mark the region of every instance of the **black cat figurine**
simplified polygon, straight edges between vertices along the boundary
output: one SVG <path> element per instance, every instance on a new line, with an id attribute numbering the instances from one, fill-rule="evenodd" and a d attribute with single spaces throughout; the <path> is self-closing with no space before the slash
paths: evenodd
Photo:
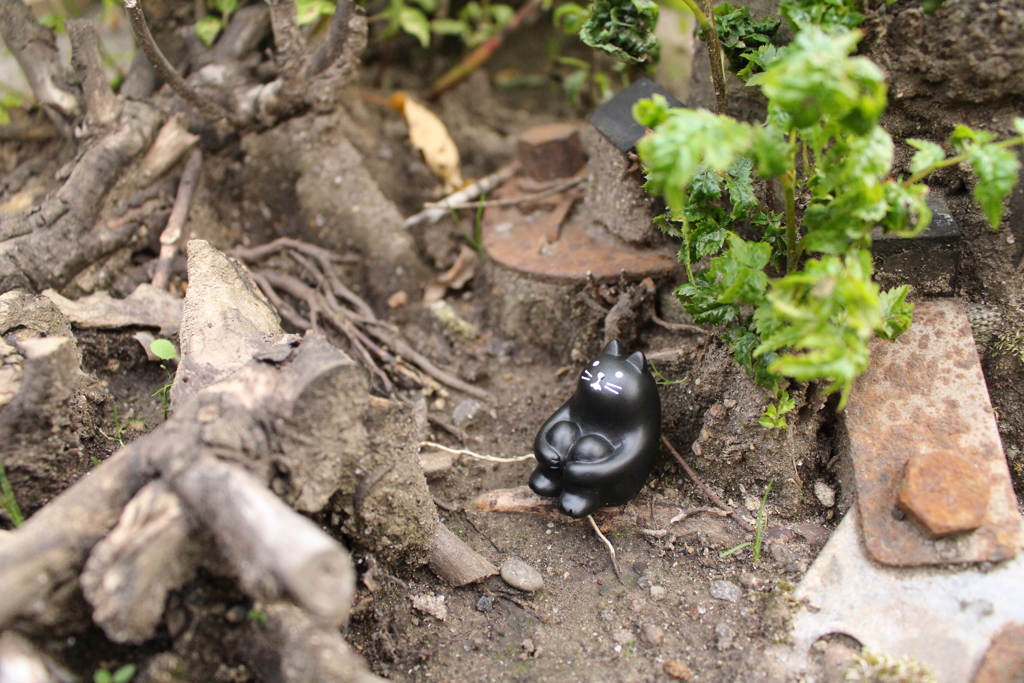
<path id="1" fill-rule="evenodd" d="M 540 496 L 558 497 L 560 511 L 574 518 L 584 518 L 602 506 L 623 505 L 633 498 L 645 484 L 654 464 L 660 437 L 661 413 L 660 399 L 655 381 L 641 351 L 625 357 L 619 342 L 614 340 L 582 371 L 573 396 L 545 422 L 535 439 L 534 451 L 538 464 L 529 481 L 530 488 Z"/>

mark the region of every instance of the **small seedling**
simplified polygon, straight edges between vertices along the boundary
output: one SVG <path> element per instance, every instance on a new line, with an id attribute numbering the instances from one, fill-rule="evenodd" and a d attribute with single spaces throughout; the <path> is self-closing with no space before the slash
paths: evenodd
<path id="1" fill-rule="evenodd" d="M 666 386 L 686 383 L 687 379 L 673 380 L 669 380 L 656 368 L 652 362 L 648 358 L 648 362 L 651 368 L 652 372 L 656 379 L 656 384 L 660 386 Z"/>
<path id="2" fill-rule="evenodd" d="M 724 558 L 729 556 L 747 547 L 752 545 L 751 542 L 747 541 L 727 550 L 720 553 L 720 558 Z"/>
<path id="3" fill-rule="evenodd" d="M 763 533 L 764 523 L 766 519 L 765 515 L 767 499 L 775 479 L 771 479 L 764 492 L 759 510 L 755 533 L 755 538 L 753 550 L 755 563 L 759 561 L 763 538 Z"/>
<path id="4" fill-rule="evenodd" d="M 253 608 L 247 612 L 247 618 L 254 623 L 261 627 L 266 627 L 268 623 L 268 619 L 266 613 L 261 610 Z"/>
<path id="5" fill-rule="evenodd" d="M 5 471 L 2 461 L 0 461 L 0 506 L 7 514 L 16 528 L 24 522 L 24 518 L 16 500 Z"/>
<path id="6" fill-rule="evenodd" d="M 119 668 L 112 673 L 108 669 L 104 668 L 98 669 L 94 674 L 93 679 L 94 683 L 128 683 L 134 676 L 136 672 L 136 665 L 132 664 L 128 664 Z"/>
<path id="7" fill-rule="evenodd" d="M 769 404 L 762 415 L 759 419 L 759 424 L 765 428 L 774 429 L 784 429 L 788 427 L 785 415 L 792 411 L 795 406 L 795 402 L 786 391 L 782 391 L 778 399 L 778 403 L 773 404 Z"/>
<path id="8" fill-rule="evenodd" d="M 132 419 L 122 424 L 120 419 L 118 406 L 116 404 L 113 406 L 114 420 L 114 435 L 110 436 L 101 430 L 100 431 L 108 440 L 116 442 L 123 447 L 125 444 L 123 437 L 125 429 L 130 425 L 134 423 L 144 423 L 139 419 Z M 93 455 L 94 465 L 98 465 L 99 461 Z"/>
<path id="9" fill-rule="evenodd" d="M 180 357 L 177 349 L 172 342 L 166 339 L 157 339 L 150 343 L 150 349 L 152 353 L 162 360 L 167 361 L 179 361 Z M 169 391 L 173 382 L 174 375 L 165 364 L 161 364 L 161 368 L 167 373 L 168 382 L 151 395 L 154 397 L 159 397 L 161 400 L 164 421 L 166 421 L 170 412 L 170 408 Z"/>

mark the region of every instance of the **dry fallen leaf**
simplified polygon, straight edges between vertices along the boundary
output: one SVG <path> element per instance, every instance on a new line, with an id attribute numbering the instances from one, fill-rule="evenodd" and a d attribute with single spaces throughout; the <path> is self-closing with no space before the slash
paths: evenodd
<path id="1" fill-rule="evenodd" d="M 429 168 L 444 181 L 444 189 L 446 193 L 454 191 L 463 185 L 463 180 L 461 175 L 459 151 L 443 122 L 432 112 L 424 106 L 416 102 L 403 91 L 398 91 L 389 99 L 389 104 L 405 116 L 409 129 L 409 138 L 414 147 L 420 150 Z"/>

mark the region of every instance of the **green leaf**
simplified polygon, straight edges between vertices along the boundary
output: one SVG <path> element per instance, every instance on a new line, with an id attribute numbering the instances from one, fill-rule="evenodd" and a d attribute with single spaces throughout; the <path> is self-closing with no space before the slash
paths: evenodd
<path id="1" fill-rule="evenodd" d="M 781 22 L 777 19 L 767 19 L 755 23 L 746 7 L 735 7 L 726 2 L 714 8 L 714 17 L 716 29 L 721 47 L 728 60 L 728 68 L 736 74 L 744 70 L 753 75 L 762 66 L 756 63 L 762 58 L 751 55 L 758 55 L 761 48 L 773 47 L 770 42 Z M 699 34 L 702 40 L 706 40 L 703 28 L 699 28 Z"/>
<path id="2" fill-rule="evenodd" d="M 912 237 L 920 233 L 930 225 L 932 217 L 932 212 L 928 207 L 926 201 L 928 190 L 927 186 L 919 184 L 906 188 L 896 181 L 890 181 L 884 184 L 885 194 L 885 200 L 888 206 L 888 210 L 885 217 L 881 220 L 880 224 L 884 232 L 893 233 L 901 237 Z"/>
<path id="3" fill-rule="evenodd" d="M 221 19 L 213 15 L 208 15 L 195 23 L 195 32 L 202 42 L 209 47 L 213 45 L 223 26 Z"/>
<path id="4" fill-rule="evenodd" d="M 753 163 L 749 157 L 744 156 L 739 158 L 727 172 L 724 178 L 726 188 L 729 194 L 729 199 L 733 206 L 731 216 L 732 220 L 743 220 L 749 217 L 758 207 L 758 202 L 754 192 L 751 174 Z"/>
<path id="5" fill-rule="evenodd" d="M 402 30 L 418 39 L 422 47 L 428 47 L 430 40 L 430 24 L 423 12 L 415 8 L 406 6 L 402 8 L 398 16 L 398 24 Z"/>
<path id="6" fill-rule="evenodd" d="M 729 248 L 720 256 L 712 259 L 711 266 L 707 271 L 710 282 L 714 283 L 717 302 L 724 304 L 746 304 L 756 306 L 763 300 L 768 281 L 763 269 L 769 262 L 771 255 L 771 247 L 767 243 L 746 241 L 731 232 L 728 236 Z"/>
<path id="7" fill-rule="evenodd" d="M 1014 125 L 1018 133 L 1022 136 L 1024 136 L 1024 118 L 1014 118 Z"/>
<path id="8" fill-rule="evenodd" d="M 678 216 L 687 203 L 687 188 L 701 170 L 710 169 L 721 172 L 728 170 L 740 155 L 747 151 L 753 139 L 753 127 L 724 116 L 715 115 L 706 110 L 672 109 L 663 114 L 654 107 L 635 107 L 646 119 L 662 118 L 653 131 L 637 143 L 637 150 L 647 173 L 646 189 L 650 192 L 664 196 L 673 215 Z"/>
<path id="9" fill-rule="evenodd" d="M 651 0 L 595 0 L 591 8 L 591 13 L 579 34 L 581 40 L 590 47 L 607 52 L 620 61 L 630 63 L 657 62 L 661 45 L 653 33 L 658 15 L 658 5 Z"/>
<path id="10" fill-rule="evenodd" d="M 694 282 L 683 284 L 675 292 L 683 303 L 684 307 L 697 324 L 715 326 L 729 323 L 739 315 L 739 306 L 723 303 L 718 300 L 716 290 L 712 282 L 708 278 L 708 272 L 704 271 L 695 275 Z"/>
<path id="11" fill-rule="evenodd" d="M 786 19 L 793 29 L 797 29 L 812 25 L 817 26 L 830 33 L 855 28 L 861 24 L 865 19 L 864 15 L 860 12 L 861 4 L 859 0 L 783 0 L 779 7 L 779 13 Z"/>
<path id="12" fill-rule="evenodd" d="M 968 151 L 968 161 L 978 179 L 974 189 L 974 197 L 981 207 L 993 229 L 998 228 L 1002 218 L 1005 198 L 1009 195 L 1017 183 L 1021 165 L 1014 151 L 993 144 L 984 143 L 971 145 Z"/>
<path id="13" fill-rule="evenodd" d="M 149 346 L 152 353 L 162 360 L 180 360 L 178 351 L 172 342 L 166 339 L 154 339 Z"/>
<path id="14" fill-rule="evenodd" d="M 328 0 L 296 0 L 297 10 L 297 22 L 300 26 L 309 24 L 315 22 L 322 16 L 328 16 L 333 15 L 336 10 L 336 5 Z"/>
<path id="15" fill-rule="evenodd" d="M 665 97 L 656 93 L 649 99 L 641 99 L 634 104 L 632 110 L 632 114 L 635 120 L 642 125 L 648 128 L 654 128 L 664 122 L 668 117 L 671 110 Z"/>
<path id="16" fill-rule="evenodd" d="M 435 19 L 430 22 L 431 29 L 435 34 L 444 35 L 462 35 L 467 34 L 471 31 L 471 27 L 464 21 L 456 19 L 447 18 L 445 19 Z"/>
<path id="17" fill-rule="evenodd" d="M 927 169 L 932 167 L 945 160 L 946 156 L 945 150 L 939 145 L 932 142 L 919 139 L 907 139 L 906 142 L 910 145 L 919 150 L 912 158 L 910 170 L 912 174 L 916 174 Z"/>
<path id="18" fill-rule="evenodd" d="M 438 6 L 438 0 L 411 0 L 418 5 L 427 13 L 432 13 L 436 11 Z"/>
<path id="19" fill-rule="evenodd" d="M 94 672 L 94 678 L 93 676 L 94 683 L 113 683 L 112 675 L 108 670 L 104 669 L 99 669 Z"/>
<path id="20" fill-rule="evenodd" d="M 554 10 L 552 17 L 552 22 L 554 26 L 560 28 L 566 35 L 574 35 L 578 34 L 590 16 L 590 12 L 586 9 L 578 4 L 573 2 L 569 2 L 561 5 Z"/>
<path id="21" fill-rule="evenodd" d="M 909 286 L 903 285 L 880 293 L 880 301 L 882 317 L 882 323 L 874 330 L 877 336 L 890 341 L 894 340 L 909 328 L 912 321 L 912 315 L 914 308 L 914 304 L 905 301 L 906 297 L 909 292 Z"/>
<path id="22" fill-rule="evenodd" d="M 134 676 L 136 672 L 136 665 L 132 664 L 128 664 L 121 667 L 115 671 L 112 677 L 112 683 L 128 683 Z"/>
<path id="23" fill-rule="evenodd" d="M 881 70 L 868 59 L 861 57 L 850 57 L 860 38 L 859 32 L 845 31 L 831 35 L 814 26 L 802 29 L 790 45 L 781 51 L 757 81 L 772 106 L 777 106 L 790 117 L 790 129 L 803 129 L 819 125 L 826 119 L 837 122 L 859 134 L 865 134 L 875 125 L 886 104 L 886 85 Z"/>
<path id="24" fill-rule="evenodd" d="M 755 129 L 754 139 L 750 148 L 750 153 L 754 159 L 756 168 L 759 176 L 765 179 L 776 178 L 794 168 L 794 147 L 779 128 L 773 125 L 767 125 Z"/>

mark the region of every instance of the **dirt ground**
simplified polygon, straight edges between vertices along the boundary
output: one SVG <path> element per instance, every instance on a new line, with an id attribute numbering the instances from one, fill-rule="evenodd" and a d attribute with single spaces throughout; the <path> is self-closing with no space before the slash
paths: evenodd
<path id="1" fill-rule="evenodd" d="M 345 638 L 379 675 L 395 681 L 664 681 L 750 682 L 790 680 L 773 653 L 786 640 L 792 592 L 852 500 L 834 464 L 832 407 L 812 389 L 799 391 L 800 414 L 788 435 L 771 434 L 755 423 L 763 398 L 731 364 L 721 346 L 710 337 L 666 330 L 646 321 L 629 344 L 659 358 L 665 434 L 714 491 L 753 519 L 770 480 L 764 546 L 757 561 L 750 546 L 725 554 L 755 536 L 732 519 L 701 511 L 671 525 L 674 514 L 710 504 L 664 449 L 649 485 L 622 514 L 598 517 L 616 551 L 625 586 L 617 580 L 606 549 L 586 522 L 555 516 L 479 512 L 472 505 L 477 495 L 526 484 L 534 465 L 488 463 L 465 457 L 427 479 L 441 518 L 469 546 L 496 565 L 517 557 L 541 573 L 545 586 L 533 594 L 513 589 L 499 577 L 452 589 L 425 567 L 381 566 L 355 540 L 341 536 L 326 513 L 318 521 L 350 547 L 362 575 Z M 489 266 L 478 265 L 474 278 L 445 300 L 481 333 L 469 340 L 440 324 L 419 300 L 425 286 L 453 263 L 472 226 L 472 214 L 411 232 L 417 259 L 397 276 L 368 262 L 349 268 L 350 282 L 426 356 L 500 398 L 465 421 L 456 417 L 467 398 L 455 391 L 401 391 L 400 397 L 460 432 L 421 424 L 420 438 L 505 458 L 530 452 L 538 426 L 572 393 L 577 372 L 586 359 L 537 344 L 529 327 L 510 334 L 493 315 L 507 298 Z M 924 17 L 915 3 L 902 0 L 868 31 L 867 51 L 891 74 L 894 96 L 884 123 L 894 136 L 943 139 L 958 121 L 1005 133 L 1024 107 L 1019 41 L 970 42 L 969 35 L 1024 36 L 1024 12 L 1015 1 L 948 3 L 935 17 Z M 992 233 L 971 201 L 965 172 L 956 168 L 936 174 L 935 190 L 947 199 L 963 233 L 959 293 L 981 312 L 975 332 L 1019 499 L 1024 491 L 1024 362 L 999 343 L 1024 335 L 1024 193 L 1018 188 L 1002 231 Z M 202 574 L 169 600 L 165 622 L 155 639 L 138 648 L 111 644 L 97 628 L 35 635 L 43 648 L 81 678 L 131 662 L 140 668 L 136 681 L 255 681 L 243 654 L 253 604 L 226 578 Z M 16 467 L 7 471 L 27 516 L 122 445 L 159 425 L 166 417 L 159 393 L 170 377 L 132 336 L 140 330 L 74 330 L 86 371 L 99 379 L 97 393 L 77 427 L 78 448 L 67 454 L 62 475 L 36 481 Z M 230 142 L 208 157 L 188 230 L 220 248 L 262 243 L 278 235 L 319 234 L 331 249 L 359 251 L 344 234 L 328 235 L 312 216 L 298 178 L 310 172 L 300 162 L 266 155 L 272 144 L 252 138 Z M 385 54 L 372 45 L 339 115 L 310 113 L 295 129 L 348 138 L 376 185 L 404 217 L 438 196 L 437 182 L 409 142 L 402 117 L 361 94 L 384 95 L 399 87 L 422 92 L 435 65 L 409 62 L 400 41 Z M 518 34 L 489 68 L 452 92 L 436 107 L 461 149 L 467 177 L 489 174 L 513 158 L 516 134 L 534 124 L 574 118 L 558 86 L 506 91 L 492 86 L 493 75 L 512 63 L 527 74 L 547 68 L 536 45 L 550 37 L 538 27 Z M 103 287 L 123 296 L 148 277 L 144 266 L 160 249 L 152 234 L 78 278 L 65 294 Z M 32 178 L 49 179 L 74 153 L 56 143 L 2 143 L 0 153 L 7 176 L 30 169 Z M 696 457 L 690 446 L 697 441 L 750 444 L 750 453 L 728 460 Z M 666 320 L 685 319 L 664 294 L 675 283 L 660 281 L 659 311 Z M 412 606 L 422 596 L 443 597 L 444 619 Z M 599 321 L 591 336 L 577 347 L 593 355 L 601 346 Z M 977 83 L 964 77 L 957 64 L 981 64 Z M 393 309 L 385 301 L 401 288 L 409 303 Z M 825 506 L 814 486 L 827 486 L 838 502 Z M 689 101 L 699 105 L 706 93 L 696 86 Z M 174 272 L 179 284 L 185 267 L 180 258 Z M 4 189 L 3 202 L 22 188 Z"/>

